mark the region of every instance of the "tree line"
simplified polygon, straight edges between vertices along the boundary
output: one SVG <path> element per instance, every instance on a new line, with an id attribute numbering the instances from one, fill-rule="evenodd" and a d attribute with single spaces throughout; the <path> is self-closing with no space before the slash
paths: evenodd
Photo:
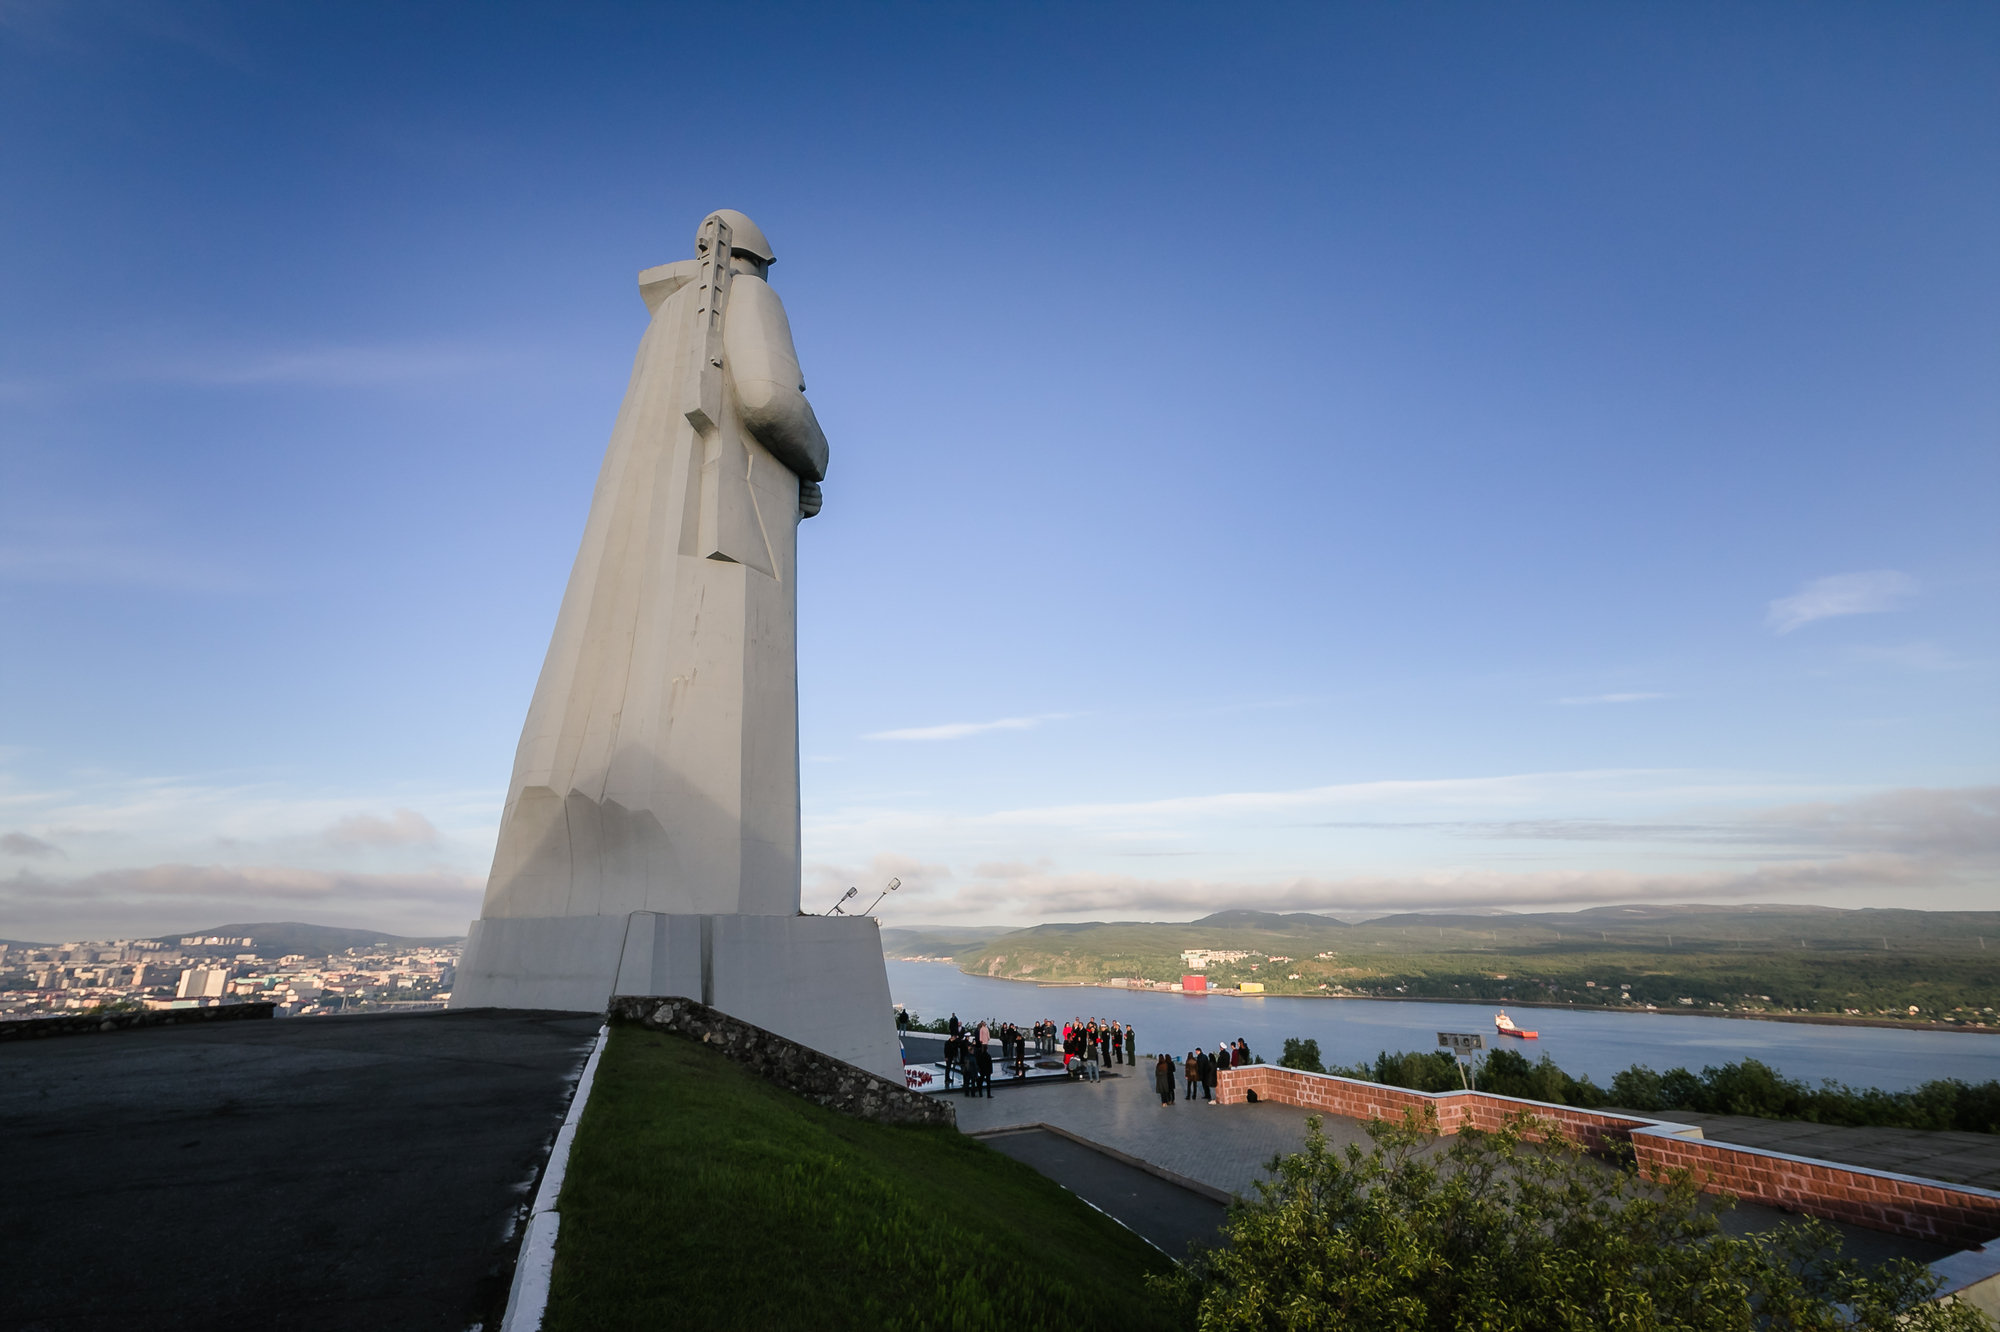
<path id="1" fill-rule="evenodd" d="M 1957 1079 L 1932 1080 L 1907 1091 L 1857 1088 L 1829 1079 L 1815 1087 L 1751 1058 L 1695 1072 L 1677 1067 L 1660 1073 L 1638 1063 L 1615 1075 L 1607 1087 L 1599 1087 L 1587 1076 L 1571 1076 L 1545 1055 L 1535 1063 L 1513 1050 L 1491 1050 L 1473 1069 L 1470 1078 L 1474 1090 L 1588 1109 L 1612 1107 L 1651 1113 L 1678 1111 L 1801 1121 L 1848 1127 L 1891 1127 L 2000 1134 L 2000 1079 L 1973 1084 Z M 1286 1039 L 1280 1065 L 1427 1092 L 1458 1091 L 1463 1084 L 1458 1063 L 1448 1051 L 1379 1053 L 1371 1065 L 1324 1066 L 1316 1039 Z"/>

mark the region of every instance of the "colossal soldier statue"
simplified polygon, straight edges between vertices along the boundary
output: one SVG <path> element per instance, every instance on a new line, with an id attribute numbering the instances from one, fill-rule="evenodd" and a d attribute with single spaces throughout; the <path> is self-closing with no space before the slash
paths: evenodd
<path id="1" fill-rule="evenodd" d="M 600 1010 L 613 993 L 686 995 L 902 1081 L 875 922 L 802 915 L 796 665 L 797 525 L 819 511 L 829 447 L 809 404 L 783 304 L 766 280 L 775 257 L 759 228 L 741 213 L 721 209 L 702 221 L 694 258 L 641 272 L 639 290 L 652 313 L 606 453 L 582 541 L 520 742 L 480 921 L 473 924 L 451 1004 Z"/>

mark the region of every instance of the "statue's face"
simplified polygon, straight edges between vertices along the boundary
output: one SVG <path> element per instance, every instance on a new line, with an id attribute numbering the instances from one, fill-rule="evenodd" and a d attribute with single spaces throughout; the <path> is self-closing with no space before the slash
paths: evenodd
<path id="1" fill-rule="evenodd" d="M 769 265 L 757 257 L 737 251 L 731 251 L 731 267 L 733 272 L 748 275 L 767 280 Z"/>

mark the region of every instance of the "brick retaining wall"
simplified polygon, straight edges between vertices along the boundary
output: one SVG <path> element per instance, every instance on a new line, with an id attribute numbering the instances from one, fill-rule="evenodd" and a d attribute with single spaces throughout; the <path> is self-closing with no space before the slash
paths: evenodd
<path id="1" fill-rule="evenodd" d="M 1220 1072 L 1216 1099 L 1223 1104 L 1244 1103 L 1253 1089 L 1259 1098 L 1356 1119 L 1399 1120 L 1407 1110 L 1435 1112 L 1439 1132 L 1453 1134 L 1467 1127 L 1491 1130 L 1524 1108 L 1560 1124 L 1567 1133 L 1593 1149 L 1622 1142 L 1632 1147 L 1639 1167 L 1649 1175 L 1685 1167 L 1707 1192 L 1727 1192 L 1745 1200 L 1915 1238 L 1959 1245 L 1980 1245 L 2000 1235 L 2000 1193 L 1705 1140 L 1696 1128 L 1476 1092 L 1428 1093 L 1265 1065 Z"/>
<path id="2" fill-rule="evenodd" d="M 685 997 L 620 996 L 611 1000 L 608 1019 L 675 1033 L 705 1043 L 758 1075 L 837 1112 L 882 1123 L 956 1126 L 956 1108 L 944 1099 L 913 1092 L 874 1074 Z"/>

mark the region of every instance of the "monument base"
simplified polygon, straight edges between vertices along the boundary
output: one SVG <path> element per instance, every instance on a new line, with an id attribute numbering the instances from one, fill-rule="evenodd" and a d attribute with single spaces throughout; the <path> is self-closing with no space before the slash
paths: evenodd
<path id="1" fill-rule="evenodd" d="M 705 915 L 635 912 L 628 915 L 481 919 L 472 923 L 453 987 L 450 1008 L 489 1007 L 603 1012 L 614 995 L 677 995 L 693 998 L 734 1017 L 902 1084 L 903 1071 L 877 922 L 869 917 L 723 914 Z"/>

